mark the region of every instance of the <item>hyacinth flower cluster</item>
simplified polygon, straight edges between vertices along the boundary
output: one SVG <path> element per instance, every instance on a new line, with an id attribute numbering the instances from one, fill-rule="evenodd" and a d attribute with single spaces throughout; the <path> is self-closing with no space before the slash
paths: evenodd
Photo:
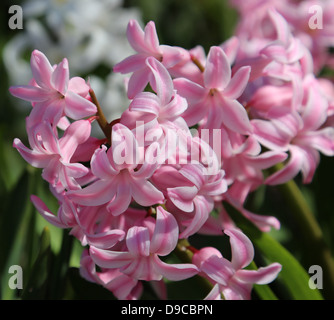
<path id="1" fill-rule="evenodd" d="M 205 278 L 212 284 L 212 290 L 202 299 L 250 299 L 253 285 L 270 283 L 276 278 L 282 267 L 278 262 L 253 270 L 244 269 L 254 260 L 253 242 L 237 227 L 224 204 L 234 207 L 262 231 L 266 232 L 273 228 L 280 229 L 278 218 L 248 211 L 244 205 L 248 195 L 263 185 L 276 185 L 284 183 L 301 174 L 305 183 L 310 182 L 320 161 L 320 154 L 334 156 L 333 97 L 332 83 L 314 75 L 311 52 L 290 31 L 287 21 L 275 9 L 269 9 L 268 15 L 276 36 L 273 40 L 263 39 L 261 48 L 256 55 L 248 55 L 243 51 L 239 37 L 235 36 L 205 52 L 201 45 L 189 50 L 180 47 L 160 45 L 154 22 L 149 22 L 143 30 L 137 21 L 130 20 L 127 30 L 128 41 L 135 52 L 114 66 L 113 72 L 128 75 L 126 83 L 129 105 L 119 119 L 106 119 L 90 84 L 83 79 L 70 76 L 67 58 L 53 67 L 44 54 L 36 50 L 31 54 L 31 67 L 33 78 L 28 85 L 11 87 L 10 94 L 32 103 L 32 111 L 25 121 L 30 149 L 18 139 L 14 139 L 14 146 L 26 161 L 35 167 L 42 169 L 42 176 L 59 202 L 59 212 L 53 213 L 41 199 L 34 195 L 30 197 L 37 210 L 47 221 L 60 228 L 69 229 L 85 248 L 81 260 L 81 275 L 88 280 L 100 284 L 109 290 L 119 299 L 139 299 L 143 291 L 143 282 L 149 282 L 161 299 L 168 298 L 164 280 L 179 281 L 199 275 Z M 167 258 L 177 249 L 180 240 L 190 240 L 195 234 L 214 235 L 229 238 L 232 256 L 230 261 L 214 247 L 190 248 L 193 253 L 191 262 L 170 263 Z M 105 137 L 94 137 L 91 133 L 92 122 L 98 122 Z M 266 170 L 280 164 L 280 169 L 268 176 Z"/>

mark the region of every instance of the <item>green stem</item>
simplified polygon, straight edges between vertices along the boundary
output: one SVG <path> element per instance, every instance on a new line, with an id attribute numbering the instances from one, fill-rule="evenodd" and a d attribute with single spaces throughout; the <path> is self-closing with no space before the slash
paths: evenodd
<path id="1" fill-rule="evenodd" d="M 324 286 L 323 291 L 324 297 L 330 299 L 334 299 L 334 261 L 332 257 L 331 252 L 324 239 L 322 231 L 302 192 L 301 191 L 294 180 L 290 180 L 290 181 L 277 187 L 283 197 L 291 209 L 291 211 L 299 227 L 302 234 L 304 243 L 307 247 L 308 256 L 312 259 L 312 264 L 321 266 L 323 271 L 323 282 Z"/>

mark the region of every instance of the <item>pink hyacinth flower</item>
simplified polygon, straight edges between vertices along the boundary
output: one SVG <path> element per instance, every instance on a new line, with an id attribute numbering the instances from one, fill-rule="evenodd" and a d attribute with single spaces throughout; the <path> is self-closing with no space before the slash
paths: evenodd
<path id="1" fill-rule="evenodd" d="M 27 148 L 18 138 L 14 139 L 13 145 L 25 160 L 34 167 L 43 168 L 42 177 L 60 192 L 66 189 L 76 189 L 81 188 L 75 179 L 85 176 L 90 170 L 80 163 L 72 163 L 71 159 L 78 146 L 83 143 L 89 138 L 91 130 L 91 124 L 89 120 L 80 120 L 71 124 L 65 131 L 63 135 L 59 140 L 49 122 L 43 122 L 29 129 L 28 132 L 29 141 L 31 149 Z"/>
<path id="2" fill-rule="evenodd" d="M 222 48 L 215 46 L 210 48 L 203 76 L 203 86 L 193 82 L 185 78 L 179 78 L 174 80 L 174 85 L 180 95 L 186 98 L 189 104 L 187 111 L 182 115 L 189 126 L 193 126 L 205 118 L 207 128 L 220 128 L 222 124 L 231 130 L 244 134 L 249 134 L 252 130 L 246 110 L 236 99 L 240 97 L 248 83 L 250 72 L 250 67 L 241 67 L 231 78 L 231 67 L 228 59 Z"/>
<path id="3" fill-rule="evenodd" d="M 192 264 L 169 264 L 160 260 L 159 256 L 165 256 L 174 250 L 177 244 L 179 232 L 178 226 L 176 221 L 172 214 L 163 209 L 159 205 L 157 208 L 157 217 L 153 233 L 148 227 L 135 226 L 130 228 L 127 233 L 126 242 L 127 251 L 115 251 L 99 249 L 94 247 L 90 247 L 90 254 L 94 262 L 99 266 L 103 268 L 119 269 L 124 274 L 138 280 L 144 280 L 148 281 L 155 280 L 160 280 L 164 277 L 170 280 L 177 281 L 192 277 L 198 273 L 197 267 Z"/>
<path id="4" fill-rule="evenodd" d="M 69 198 L 78 204 L 86 206 L 95 206 L 105 204 L 113 215 L 118 215 L 124 212 L 129 206 L 132 200 L 143 206 L 149 206 L 164 202 L 164 196 L 149 180 L 156 169 L 158 164 L 150 158 L 151 154 L 149 148 L 145 154 L 145 162 L 141 157 L 141 151 L 135 138 L 132 132 L 122 124 L 118 123 L 112 127 L 112 145 L 109 151 L 104 145 L 99 149 L 95 151 L 91 161 L 91 167 L 92 173 L 99 179 L 81 190 L 72 191 L 68 193 Z"/>
<path id="5" fill-rule="evenodd" d="M 145 62 L 147 57 L 152 57 L 161 62 L 167 69 L 173 67 L 187 57 L 189 56 L 186 50 L 181 48 L 164 45 L 160 45 L 156 30 L 155 24 L 151 20 L 145 27 L 143 31 L 136 20 L 130 20 L 127 30 L 128 41 L 132 47 L 137 53 L 128 57 L 114 66 L 113 71 L 125 74 L 133 72 L 128 83 L 128 97 L 131 99 L 138 93 L 143 91 L 149 81 L 150 71 Z"/>
<path id="6" fill-rule="evenodd" d="M 43 120 L 57 124 L 60 119 L 65 115 L 72 119 L 76 120 L 93 115 L 97 112 L 96 106 L 90 101 L 85 98 L 88 95 L 89 87 L 82 78 L 76 77 L 70 79 L 68 62 L 66 58 L 54 68 L 53 68 L 45 55 L 38 50 L 34 50 L 31 56 L 31 67 L 33 78 L 31 85 L 15 86 L 10 88 L 11 94 L 21 99 L 32 102 L 34 106 L 29 118 L 27 125 L 30 127 Z"/>
<path id="7" fill-rule="evenodd" d="M 222 295 L 227 300 L 249 300 L 251 297 L 251 291 L 254 284 L 266 284 L 271 282 L 276 278 L 282 267 L 277 263 L 273 263 L 269 266 L 260 268 L 257 270 L 243 270 L 252 262 L 254 255 L 254 249 L 250 240 L 238 229 L 231 229 L 223 231 L 230 237 L 231 250 L 232 252 L 232 260 L 230 261 L 223 257 L 217 249 L 212 247 L 207 247 L 203 248 L 194 254 L 193 258 L 193 262 L 201 270 L 201 274 L 205 276 L 215 285 L 206 298 L 209 300 L 220 300 Z"/>

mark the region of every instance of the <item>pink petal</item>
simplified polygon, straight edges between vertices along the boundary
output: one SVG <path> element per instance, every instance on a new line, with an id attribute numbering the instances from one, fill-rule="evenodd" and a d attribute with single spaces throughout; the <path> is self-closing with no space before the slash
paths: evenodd
<path id="1" fill-rule="evenodd" d="M 238 51 L 240 47 L 240 42 L 238 37 L 236 36 L 232 36 L 232 37 L 228 39 L 225 41 L 219 46 L 222 48 L 226 55 L 231 66 L 233 64 L 238 53 Z"/>
<path id="2" fill-rule="evenodd" d="M 165 105 L 169 103 L 172 97 L 173 93 L 173 83 L 170 75 L 165 67 L 158 61 L 154 57 L 149 57 L 146 61 L 147 66 L 148 66 L 152 73 L 153 77 L 151 77 L 150 82 L 152 88 L 157 94 L 161 101 L 161 105 Z"/>
<path id="3" fill-rule="evenodd" d="M 297 147 L 291 146 L 290 149 L 290 158 L 288 162 L 284 167 L 284 168 L 278 171 L 270 176 L 265 180 L 265 184 L 270 185 L 276 185 L 285 183 L 294 178 L 299 172 L 301 170 L 304 159 L 304 153 L 301 149 Z"/>
<path id="4" fill-rule="evenodd" d="M 107 148 L 106 146 L 102 145 L 101 148 L 97 149 L 94 153 L 91 160 L 91 169 L 94 175 L 100 178 L 101 179 L 112 178 L 119 173 L 116 171 L 110 163 L 109 159 L 106 152 Z"/>
<path id="5" fill-rule="evenodd" d="M 135 54 L 126 58 L 120 62 L 116 64 L 113 68 L 113 72 L 125 74 L 137 71 L 145 67 L 145 61 L 147 57 L 147 54 Z"/>
<path id="6" fill-rule="evenodd" d="M 30 61 L 31 68 L 33 75 L 33 77 L 37 84 L 41 87 L 45 89 L 47 89 L 51 88 L 51 84 L 50 82 L 53 69 L 50 63 L 45 55 L 41 52 L 35 49 L 32 53 Z"/>
<path id="7" fill-rule="evenodd" d="M 64 96 L 66 92 L 68 87 L 69 79 L 69 70 L 68 61 L 65 57 L 62 62 L 58 64 L 51 77 L 51 83 L 54 89 L 56 90 Z"/>
<path id="8" fill-rule="evenodd" d="M 110 201 L 114 196 L 116 191 L 114 185 L 112 181 L 104 180 L 99 180 L 81 190 L 74 191 L 70 191 L 67 193 L 69 199 L 76 203 L 87 206 L 95 206 L 104 204 Z"/>
<path id="9" fill-rule="evenodd" d="M 99 248 L 104 249 L 108 249 L 112 247 L 118 242 L 124 239 L 125 234 L 124 231 L 115 229 L 116 230 L 111 230 L 103 233 L 95 234 L 86 234 L 87 242 L 88 240 L 89 245 Z"/>
<path id="10" fill-rule="evenodd" d="M 178 231 L 179 231 L 177 222 L 173 215 L 165 210 L 161 206 L 157 206 L 157 212 L 156 223 L 154 231 L 151 241 L 150 253 L 156 253 L 160 256 L 165 256 L 174 250 L 177 244 L 178 240 Z"/>
<path id="11" fill-rule="evenodd" d="M 243 105 L 242 105 L 236 100 L 225 99 L 221 95 L 219 100 L 220 100 L 222 111 L 223 121 L 224 125 L 233 131 L 243 134 L 248 134 L 252 132 L 252 128 L 249 120 L 248 115 Z"/>
<path id="12" fill-rule="evenodd" d="M 28 85 L 26 86 L 13 86 L 9 88 L 10 93 L 14 96 L 21 99 L 28 101 L 35 102 L 41 102 L 47 100 L 50 95 L 50 91 L 47 90 L 42 88 Z"/>
<path id="13" fill-rule="evenodd" d="M 254 283 L 262 285 L 262 284 L 266 284 L 270 283 L 275 280 L 275 279 L 280 271 L 281 271 L 282 267 L 279 263 L 272 263 L 272 264 L 266 267 L 262 267 L 257 270 L 239 270 L 236 275 L 236 277 L 240 280 L 244 282 L 253 284 Z"/>
<path id="14" fill-rule="evenodd" d="M 307 132 L 300 137 L 299 136 L 295 143 L 301 142 L 301 145 L 303 145 L 314 148 L 322 153 L 327 156 L 333 156 L 334 154 L 334 129 L 331 127 L 326 127 L 322 129 L 317 131 L 315 131 Z"/>
<path id="15" fill-rule="evenodd" d="M 144 31 L 144 40 L 148 51 L 154 53 L 152 54 L 159 52 L 159 41 L 156 30 L 155 24 L 153 21 L 149 21 L 146 25 Z"/>
<path id="16" fill-rule="evenodd" d="M 231 67 L 227 57 L 223 50 L 220 47 L 215 46 L 211 47 L 208 55 L 204 73 L 204 79 L 205 87 L 210 89 L 215 88 L 221 90 L 225 89 L 231 79 Z"/>
<path id="17" fill-rule="evenodd" d="M 87 141 L 90 135 L 91 131 L 91 125 L 90 121 L 86 120 L 79 120 L 72 123 L 65 131 L 64 135 L 59 141 L 59 147 L 60 147 L 63 160 L 69 162 L 72 156 L 79 145 Z"/>
<path id="18" fill-rule="evenodd" d="M 94 247 L 95 246 L 90 246 L 89 253 L 90 251 L 90 255 L 95 263 L 99 266 L 105 268 L 119 268 L 124 266 L 128 264 L 133 260 L 132 255 L 128 252 L 121 252 L 111 251 Z"/>
<path id="19" fill-rule="evenodd" d="M 209 293 L 204 299 L 205 300 L 222 300 L 222 298 L 219 285 L 217 284 L 216 284 Z"/>
<path id="20" fill-rule="evenodd" d="M 233 266 L 236 270 L 241 269 L 249 265 L 252 261 L 254 257 L 254 248 L 251 242 L 247 236 L 238 229 L 228 229 L 223 232 L 230 237 L 230 241 L 232 254 L 232 261 L 231 261 Z"/>
<path id="21" fill-rule="evenodd" d="M 226 97 L 233 100 L 239 98 L 244 91 L 248 83 L 250 75 L 251 69 L 250 67 L 246 66 L 239 69 L 237 71 L 234 75 L 226 88 L 224 89 L 223 94 Z"/>
<path id="22" fill-rule="evenodd" d="M 63 223 L 58 217 L 54 215 L 44 203 L 41 199 L 34 195 L 31 195 L 31 200 L 36 209 L 46 220 L 47 221 L 53 225 L 59 228 L 68 228 L 69 226 Z"/>
<path id="23" fill-rule="evenodd" d="M 74 77 L 70 79 L 68 83 L 68 87 L 67 90 L 70 91 L 71 91 L 83 97 L 87 97 L 87 96 L 89 93 L 90 88 L 89 86 L 83 78 L 79 77 Z"/>
<path id="24" fill-rule="evenodd" d="M 250 120 L 253 130 L 253 135 L 261 144 L 270 149 L 275 150 L 282 151 L 286 151 L 288 147 L 290 141 L 287 137 L 282 135 L 279 131 L 276 126 L 274 126 L 272 122 L 258 119 Z"/>
<path id="25" fill-rule="evenodd" d="M 162 59 L 162 64 L 168 69 L 175 67 L 177 67 L 177 64 L 187 61 L 189 59 L 189 55 L 188 51 L 180 47 L 171 46 L 165 45 L 160 45 L 159 48 L 162 53 L 163 58 Z"/>
<path id="26" fill-rule="evenodd" d="M 275 27 L 277 34 L 277 38 L 285 45 L 287 45 L 289 41 L 291 36 L 290 32 L 289 27 L 286 20 L 277 11 L 273 9 L 270 9 L 268 13 Z"/>
<path id="27" fill-rule="evenodd" d="M 180 233 L 179 237 L 180 239 L 185 238 L 187 238 L 192 235 L 198 232 L 200 229 L 208 219 L 210 213 L 213 209 L 213 202 L 214 201 L 210 202 L 202 196 L 197 196 L 194 201 L 195 208 L 194 213 L 194 215 L 190 221 L 183 224 L 187 224 L 186 228 Z"/>
<path id="28" fill-rule="evenodd" d="M 216 282 L 222 285 L 227 285 L 228 281 L 233 275 L 235 271 L 233 267 L 230 262 L 226 259 L 222 257 L 220 252 L 215 253 L 218 249 L 207 247 L 201 249 L 194 255 L 194 259 L 199 267 L 201 272 L 202 272 L 215 282 Z"/>
<path id="29" fill-rule="evenodd" d="M 133 99 L 137 94 L 143 91 L 149 82 L 150 78 L 150 73 L 149 68 L 145 66 L 145 67 L 141 69 L 134 72 L 130 78 L 129 82 L 128 83 L 128 89 L 127 94 L 129 99 Z"/>
<path id="30" fill-rule="evenodd" d="M 195 265 L 191 264 L 168 264 L 163 262 L 156 256 L 154 256 L 154 268 L 157 272 L 161 274 L 167 279 L 173 281 L 178 281 L 190 278 L 197 274 L 199 271 L 197 267 Z"/>
<path id="31" fill-rule="evenodd" d="M 198 192 L 198 190 L 195 186 L 189 187 L 185 186 L 183 187 L 179 187 L 169 188 L 167 189 L 169 198 L 173 203 L 174 205 L 183 211 L 188 212 L 192 212 L 194 209 L 194 205 L 193 201 Z"/>
<path id="32" fill-rule="evenodd" d="M 52 155 L 47 154 L 43 154 L 29 149 L 17 138 L 15 138 L 13 143 L 13 147 L 17 149 L 20 154 L 28 163 L 34 167 L 41 168 L 45 168 L 49 163 L 52 156 Z"/>
<path id="33" fill-rule="evenodd" d="M 145 256 L 145 257 L 149 256 L 150 252 L 150 236 L 149 231 L 146 227 L 134 226 L 129 229 L 127 233 L 126 241 L 127 247 L 130 253 L 134 256 Z"/>
<path id="34" fill-rule="evenodd" d="M 96 106 L 90 101 L 75 93 L 71 91 L 67 91 L 65 98 L 64 97 L 65 103 L 65 114 L 69 117 L 75 120 L 78 120 L 96 114 L 97 110 Z"/>
<path id="35" fill-rule="evenodd" d="M 149 113 L 153 114 L 157 116 L 159 115 L 160 107 L 160 102 L 157 96 L 154 94 L 150 92 L 139 92 L 135 97 L 130 104 L 129 107 L 130 110 L 140 112 Z"/>
<path id="36" fill-rule="evenodd" d="M 132 195 L 133 199 L 139 204 L 143 206 L 150 206 L 156 204 L 163 203 L 164 199 L 164 197 L 163 193 L 156 188 L 153 184 L 146 180 L 133 178 L 131 181 L 131 185 Z"/>
<path id="37" fill-rule="evenodd" d="M 204 173 L 205 175 L 204 167 L 200 164 L 185 164 L 179 171 L 182 175 L 190 181 L 199 189 L 203 186 L 205 182 L 205 178 Z"/>
<path id="38" fill-rule="evenodd" d="M 124 177 L 117 176 L 117 189 L 115 197 L 108 203 L 107 208 L 112 214 L 112 215 L 116 216 L 126 211 L 128 208 L 131 202 L 132 197 L 130 184 L 124 179 L 120 179 Z"/>
<path id="39" fill-rule="evenodd" d="M 178 78 L 173 80 L 174 87 L 177 91 L 178 94 L 187 99 L 187 100 L 190 104 L 199 102 L 199 101 L 204 99 L 208 93 L 207 89 L 204 88 L 200 85 L 185 78 Z"/>
<path id="40" fill-rule="evenodd" d="M 127 38 L 130 44 L 134 50 L 140 53 L 145 52 L 146 52 L 147 49 L 145 41 L 145 34 L 144 32 L 137 21 L 133 19 L 129 21 L 127 28 Z"/>

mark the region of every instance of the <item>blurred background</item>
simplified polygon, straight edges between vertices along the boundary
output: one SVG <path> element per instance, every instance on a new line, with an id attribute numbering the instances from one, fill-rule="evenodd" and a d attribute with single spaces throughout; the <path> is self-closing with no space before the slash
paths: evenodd
<path id="1" fill-rule="evenodd" d="M 26 84 L 31 78 L 29 61 L 32 50 L 38 49 L 45 53 L 51 63 L 58 63 L 67 56 L 72 76 L 80 76 L 89 79 L 102 106 L 109 110 L 107 116 L 110 121 L 117 118 L 128 105 L 123 87 L 123 77 L 112 73 L 112 66 L 133 52 L 124 36 L 129 19 L 137 19 L 143 27 L 150 19 L 155 22 L 161 44 L 175 45 L 190 49 L 198 45 L 202 45 L 207 52 L 211 45 L 218 45 L 233 35 L 238 17 L 237 12 L 230 7 L 227 0 L 167 0 L 163 1 L 145 0 L 66 0 L 36 0 L 14 1 L 5 0 L 1 2 L 0 19 L 1 26 L 0 35 L 0 201 L 1 205 L 0 220 L 0 299 L 113 299 L 113 295 L 105 289 L 81 279 L 78 270 L 82 246 L 68 234 L 67 230 L 60 230 L 50 225 L 36 212 L 29 199 L 31 193 L 40 196 L 48 205 L 53 212 L 57 213 L 57 203 L 50 193 L 47 185 L 40 177 L 41 171 L 28 166 L 12 146 L 13 140 L 16 136 L 26 143 L 25 118 L 30 112 L 30 105 L 10 96 L 8 89 L 11 85 Z M 334 188 L 333 159 L 323 157 L 311 185 L 301 186 L 322 228 L 328 245 L 333 249 L 334 237 L 333 192 Z M 307 267 L 309 262 L 303 259 L 306 249 L 298 235 L 298 221 L 293 220 L 275 188 L 263 188 L 253 197 L 252 206 L 255 211 L 278 217 L 282 224 L 281 230 L 270 232 Z M 170 284 L 169 299 L 181 299 L 186 296 L 183 288 L 187 287 L 187 299 L 200 298 L 193 282 L 187 280 L 186 285 Z M 23 290 L 11 290 L 8 285 L 9 275 L 8 270 L 11 265 L 20 265 L 23 269 Z M 8 11 L 13 4 L 23 7 L 23 28 L 12 30 L 7 23 L 12 16 Z M 198 236 L 193 238 L 193 243 L 200 245 L 216 245 L 221 248 L 225 246 L 220 239 Z M 155 298 L 149 291 L 144 298 Z"/>

